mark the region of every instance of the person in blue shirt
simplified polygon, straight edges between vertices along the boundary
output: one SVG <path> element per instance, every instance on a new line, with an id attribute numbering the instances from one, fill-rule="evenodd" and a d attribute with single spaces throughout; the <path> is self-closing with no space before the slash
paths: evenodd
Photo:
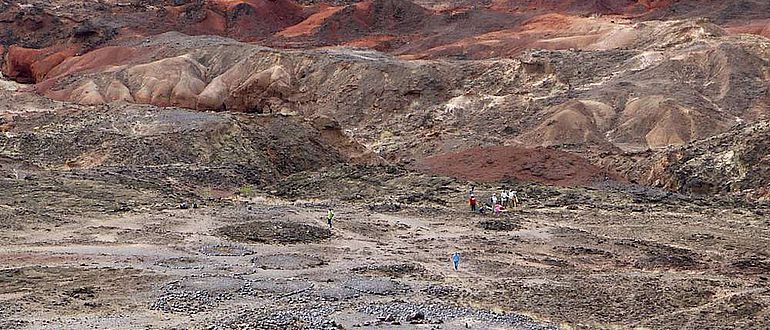
<path id="1" fill-rule="evenodd" d="M 460 256 L 459 252 L 455 252 L 452 256 L 452 260 L 455 272 L 456 271 L 457 271 L 459 266 Z"/>

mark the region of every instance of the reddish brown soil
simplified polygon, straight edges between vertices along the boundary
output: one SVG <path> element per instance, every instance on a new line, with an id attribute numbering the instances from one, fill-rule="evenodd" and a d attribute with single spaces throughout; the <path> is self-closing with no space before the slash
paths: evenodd
<path id="1" fill-rule="evenodd" d="M 51 70 L 66 59 L 75 55 L 75 51 L 73 48 L 55 47 L 40 49 L 31 49 L 15 46 L 10 46 L 5 58 L 5 64 L 3 70 L 6 76 L 17 81 L 24 83 L 39 81 Z"/>
<path id="2" fill-rule="evenodd" d="M 76 57 L 60 62 L 62 63 L 48 72 L 47 78 L 51 78 L 59 76 L 71 74 L 77 72 L 81 72 L 103 67 L 121 65 L 125 64 L 138 57 L 140 50 L 136 48 L 115 46 L 108 46 L 88 53 L 81 56 Z"/>
<path id="3" fill-rule="evenodd" d="M 373 48 L 407 58 L 434 58 L 458 56 L 475 59 L 514 56 L 529 48 L 562 49 L 583 49 L 602 36 L 575 22 L 594 14 L 619 15 L 606 20 L 623 19 L 643 20 L 654 19 L 680 19 L 703 17 L 736 33 L 748 33 L 770 36 L 767 12 L 770 5 L 761 1 L 744 1 L 739 6 L 718 1 L 624 0 L 575 1 L 569 0 L 499 0 L 482 2 L 450 1 L 370 0 L 354 3 L 350 1 L 236 0 L 217 0 L 201 2 L 188 1 L 181 5 L 161 1 L 151 2 L 153 6 L 96 5 L 92 2 L 58 1 L 33 7 L 9 6 L 0 13 L 0 26 L 7 32 L 0 42 L 4 46 L 16 45 L 28 48 L 65 47 L 84 53 L 118 40 L 134 37 L 146 37 L 170 31 L 177 31 L 192 35 L 220 35 L 274 47 L 306 48 L 337 45 Z M 49 69 L 66 58 L 66 54 L 59 54 L 40 65 Z M 34 82 L 36 77 L 17 77 L 6 69 L 6 74 L 19 81 Z"/>
<path id="4" fill-rule="evenodd" d="M 766 37 L 770 38 L 770 19 L 762 19 L 742 23 L 734 24 L 727 27 L 727 30 L 733 33 L 744 33 L 760 35 Z"/>
<path id="5" fill-rule="evenodd" d="M 320 6 L 316 8 L 317 12 L 298 24 L 287 28 L 276 34 L 276 42 L 280 44 L 284 42 L 297 45 L 319 45 L 323 46 L 348 44 L 352 46 L 367 47 L 371 46 L 376 49 L 390 51 L 388 44 L 382 42 L 383 35 L 388 36 L 396 35 L 407 41 L 415 35 L 423 35 L 430 32 L 426 20 L 433 17 L 439 17 L 435 13 L 410 1 L 404 0 L 369 0 L 346 6 L 336 7 Z"/>
<path id="6" fill-rule="evenodd" d="M 491 6 L 498 10 L 527 11 L 553 11 L 577 13 L 590 13 L 613 14 L 625 13 L 638 7 L 643 7 L 638 3 L 649 2 L 661 2 L 659 1 L 643 1 L 619 0 L 572 1 L 555 0 L 495 0 Z"/>
<path id="7" fill-rule="evenodd" d="M 187 32 L 191 34 L 200 35 L 210 34 L 221 35 L 227 35 L 227 21 L 225 17 L 221 14 L 209 9 L 204 10 L 202 15 L 205 15 L 205 18 L 201 21 L 194 24 L 189 27 Z"/>
<path id="8" fill-rule="evenodd" d="M 345 44 L 346 46 L 367 48 L 374 49 L 380 51 L 385 51 L 391 49 L 392 41 L 396 39 L 396 37 L 389 35 L 382 35 L 380 36 L 373 36 L 359 39 L 351 41 Z"/>
<path id="9" fill-rule="evenodd" d="M 289 27 L 278 33 L 279 36 L 291 38 L 310 34 L 324 24 L 327 19 L 342 9 L 344 7 L 323 6 L 321 10 L 307 18 L 307 19 L 296 25 Z"/>
<path id="10" fill-rule="evenodd" d="M 422 170 L 434 174 L 444 175 L 456 178 L 481 182 L 498 182 L 502 180 L 511 179 L 519 181 L 540 183 L 561 186 L 581 186 L 604 180 L 606 175 L 617 180 L 617 176 L 592 164 L 587 160 L 579 156 L 569 153 L 547 148 L 525 148 L 505 146 L 468 149 L 462 151 L 434 156 L 424 159 L 420 165 Z"/>

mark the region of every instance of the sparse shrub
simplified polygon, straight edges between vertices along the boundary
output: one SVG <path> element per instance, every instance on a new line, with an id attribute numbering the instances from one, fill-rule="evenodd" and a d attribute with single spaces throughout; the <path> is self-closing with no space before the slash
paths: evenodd
<path id="1" fill-rule="evenodd" d="M 240 187 L 239 191 L 239 195 L 243 196 L 244 197 L 253 197 L 254 195 L 254 191 L 252 186 L 250 185 L 244 185 Z"/>

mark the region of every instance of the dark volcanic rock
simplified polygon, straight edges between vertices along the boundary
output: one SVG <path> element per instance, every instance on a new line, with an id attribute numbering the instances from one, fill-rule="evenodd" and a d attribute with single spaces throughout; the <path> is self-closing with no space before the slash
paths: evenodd
<path id="1" fill-rule="evenodd" d="M 318 227 L 306 224 L 280 221 L 256 221 L 247 223 L 226 226 L 219 229 L 218 232 L 222 235 L 230 239 L 243 242 L 252 242 L 274 244 L 286 244 L 309 243 L 331 238 L 331 231 L 327 228 Z"/>

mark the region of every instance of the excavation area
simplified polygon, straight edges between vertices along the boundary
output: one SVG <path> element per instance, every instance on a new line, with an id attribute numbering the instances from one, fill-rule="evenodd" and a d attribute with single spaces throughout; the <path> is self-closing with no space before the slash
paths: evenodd
<path id="1" fill-rule="evenodd" d="M 768 202 L 751 202 L 722 195 L 684 195 L 607 179 L 581 186 L 559 187 L 507 179 L 489 183 L 475 183 L 403 165 L 356 163 L 309 124 L 292 116 L 198 113 L 182 109 L 121 105 L 80 107 L 41 99 L 16 100 L 17 110 L 4 110 L 6 127 L 0 138 L 0 329 L 601 329 L 764 328 L 770 321 L 770 223 Z M 503 210 L 500 214 L 471 212 L 468 201 L 471 184 L 480 204 L 502 190 L 516 190 L 520 206 Z M 330 208 L 334 213 L 331 229 L 327 220 Z M 460 254 L 456 271 L 451 256 Z"/>
<path id="2" fill-rule="evenodd" d="M 767 322 L 770 304 L 767 207 L 752 205 L 718 206 L 718 201 L 671 195 L 658 202 L 645 202 L 636 191 L 622 188 L 559 188 L 511 183 L 519 192 L 521 207 L 504 211 L 500 216 L 474 214 L 466 207 L 467 183 L 446 179 L 418 201 L 376 190 L 346 200 L 287 198 L 268 194 L 225 198 L 196 198 L 195 207 L 180 208 L 183 197 L 125 186 L 108 178 L 64 179 L 65 174 L 54 171 L 38 171 L 33 178 L 22 179 L 7 175 L 0 178 L 4 226 L 0 243 L 0 327 L 6 329 L 119 328 L 180 329 L 336 329 L 343 328 L 466 329 L 598 329 L 642 327 L 660 329 L 731 327 L 760 329 Z M 356 168 L 370 180 L 382 180 L 382 191 L 395 184 L 381 167 Z M 399 175 L 397 183 L 427 187 L 435 178 L 422 174 Z M 336 186 L 341 191 L 353 190 L 360 180 L 352 177 Z M 489 197 L 497 185 L 477 186 L 476 195 Z M 83 188 L 111 187 L 104 194 L 82 195 Z M 273 192 L 297 183 L 292 177 L 273 186 Z M 338 177 L 351 172 L 350 166 L 329 168 Z M 329 207 L 336 211 L 332 230 L 326 220 Z M 455 271 L 449 256 L 460 252 L 459 269 Z M 120 201 L 131 201 L 130 207 L 116 208 Z"/>
<path id="3" fill-rule="evenodd" d="M 770 0 L 594 0 L 1 0 L 0 13 L 0 330 L 121 329 L 512 329 L 527 330 L 770 329 Z"/>

